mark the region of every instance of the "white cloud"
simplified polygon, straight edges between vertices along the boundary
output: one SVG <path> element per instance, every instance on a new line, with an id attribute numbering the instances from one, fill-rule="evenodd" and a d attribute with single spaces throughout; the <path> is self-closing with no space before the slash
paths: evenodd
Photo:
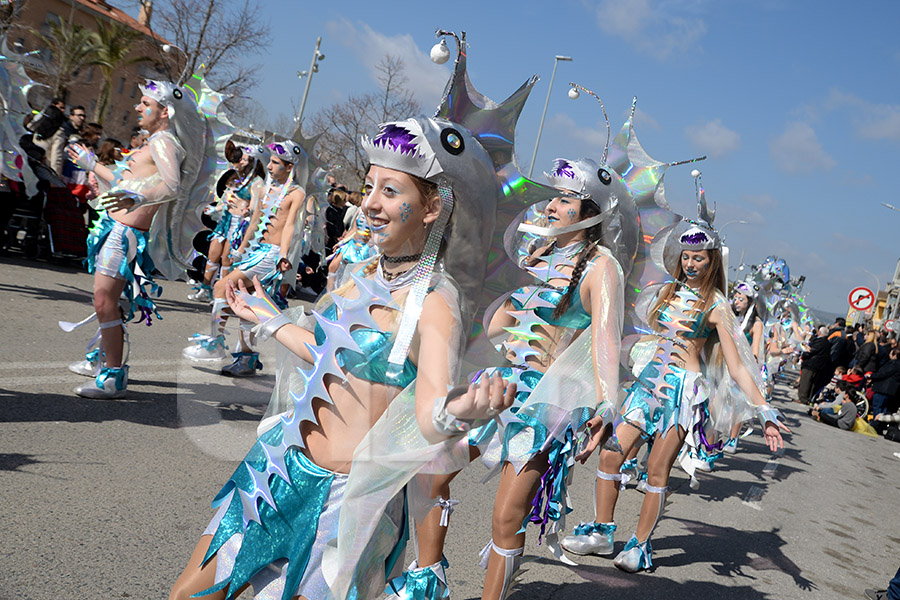
<path id="1" fill-rule="evenodd" d="M 398 57 L 403 60 L 405 74 L 408 79 L 408 88 L 421 103 L 427 112 L 439 103 L 449 75 L 449 67 L 437 65 L 430 60 L 429 51 L 420 49 L 411 35 L 407 34 L 389 36 L 374 30 L 364 22 L 355 24 L 346 19 L 327 23 L 328 29 L 341 44 L 353 50 L 361 62 L 367 69 L 373 81 L 378 82 L 377 64 L 387 55 Z M 450 42 L 451 53 L 456 51 Z"/>
<path id="2" fill-rule="evenodd" d="M 763 193 L 761 194 L 749 194 L 741 196 L 739 200 L 739 204 L 748 204 L 759 207 L 760 209 L 769 210 L 776 208 L 779 204 L 777 200 L 767 193 Z"/>
<path id="3" fill-rule="evenodd" d="M 784 131 L 770 143 L 770 156 L 777 169 L 792 174 L 810 173 L 819 170 L 828 170 L 836 166 L 836 162 L 822 147 L 813 128 L 808 123 L 798 122 L 789 123 Z"/>
<path id="4" fill-rule="evenodd" d="M 738 149 L 740 145 L 740 135 L 736 132 L 723 125 L 720 118 L 715 120 L 685 128 L 685 135 L 698 150 L 714 158 L 719 158 Z"/>
<path id="5" fill-rule="evenodd" d="M 550 120 L 550 126 L 564 134 L 565 137 L 573 138 L 581 142 L 590 149 L 590 157 L 595 155 L 598 160 L 607 144 L 607 133 L 605 121 L 600 121 L 595 128 L 579 126 L 570 116 L 560 113 L 553 116 Z M 610 137 L 614 136 L 616 132 L 611 130 Z"/>
<path id="6" fill-rule="evenodd" d="M 646 112 L 639 107 L 636 106 L 634 120 L 635 128 L 642 128 L 640 129 L 648 128 L 657 131 L 661 129 L 659 122 Z"/>
<path id="7" fill-rule="evenodd" d="M 698 18 L 686 18 L 680 15 L 689 14 L 696 3 L 691 1 L 629 0 L 601 0 L 594 9 L 599 28 L 606 33 L 620 37 L 640 52 L 659 59 L 664 59 L 675 53 L 683 51 L 692 46 L 705 35 L 707 27 L 704 21 Z"/>
<path id="8" fill-rule="evenodd" d="M 824 103 L 825 110 L 834 110 L 848 108 L 852 110 L 851 121 L 858 136 L 864 139 L 900 141 L 900 105 L 871 103 L 853 94 L 834 89 L 832 89 Z"/>

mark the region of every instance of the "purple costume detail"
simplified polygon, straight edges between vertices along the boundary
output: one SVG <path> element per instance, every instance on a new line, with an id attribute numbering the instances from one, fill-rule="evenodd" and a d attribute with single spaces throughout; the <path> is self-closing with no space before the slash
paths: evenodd
<path id="1" fill-rule="evenodd" d="M 697 232 L 689 235 L 684 235 L 679 239 L 682 244 L 696 245 L 705 243 L 709 241 L 708 237 L 705 233 L 701 232 Z"/>
<path id="2" fill-rule="evenodd" d="M 400 154 L 411 154 L 417 152 L 417 146 L 413 141 L 415 137 L 409 130 L 392 123 L 386 125 L 379 134 L 373 141 L 373 145 L 377 147 L 387 148 L 388 146 L 395 152 L 399 150 Z"/>
<path id="3" fill-rule="evenodd" d="M 567 161 L 563 159 L 557 159 L 555 167 L 552 174 L 555 176 L 565 176 L 571 179 L 575 179 L 575 173 L 574 169 L 571 164 Z"/>

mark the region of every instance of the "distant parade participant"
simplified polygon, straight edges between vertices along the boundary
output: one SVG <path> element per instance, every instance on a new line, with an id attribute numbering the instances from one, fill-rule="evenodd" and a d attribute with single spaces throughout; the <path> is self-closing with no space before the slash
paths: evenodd
<path id="1" fill-rule="evenodd" d="M 703 191 L 699 184 L 699 172 L 695 171 L 700 209 L 698 219 L 684 219 L 654 237 L 650 254 L 660 259 L 671 280 L 644 287 L 634 306 L 635 316 L 651 330 L 631 351 L 636 363 L 633 371 L 638 377 L 628 389 L 619 413 L 622 420 L 601 453 L 596 485 L 596 522 L 578 527 L 561 545 L 576 554 L 612 555 L 615 527 L 613 518 L 621 481 L 620 467 L 632 448 L 643 440 L 655 438 L 648 460 L 648 477 L 636 531 L 612 563 L 620 569 L 633 574 L 653 566 L 650 538 L 664 511 L 670 471 L 684 443 L 693 451 L 703 447 L 707 452 L 722 448 L 716 437 L 726 436 L 734 423 L 753 416 L 758 417 L 768 446 L 773 452 L 783 446 L 778 412 L 767 404 L 761 392 L 764 388 L 760 370 L 725 298 L 725 281 L 720 236 L 712 226 L 714 212 L 708 211 Z M 732 378 L 735 385 L 718 385 L 724 378 Z M 719 344 L 701 353 L 712 342 Z"/>
<path id="2" fill-rule="evenodd" d="M 286 307 L 279 289 L 282 282 L 293 281 L 286 274 L 297 271 L 299 259 L 297 251 L 302 234 L 302 224 L 306 182 L 309 174 L 308 154 L 298 142 L 282 141 L 268 145 L 270 156 L 267 168 L 269 176 L 240 245 L 235 253 L 238 258 L 229 274 L 217 281 L 214 285 L 210 335 L 194 334 L 191 345 L 183 349 L 184 357 L 197 361 L 214 361 L 226 358 L 225 331 L 228 318 L 234 316 L 225 299 L 225 291 L 229 281 L 235 285 L 239 280 L 249 289 L 254 288 L 253 277 L 259 278 L 269 294 Z M 223 375 L 239 377 L 253 376 L 263 367 L 254 348 L 254 336 L 251 332 L 252 324 L 242 321 L 236 351 L 232 353 L 234 361 L 221 369 Z"/>
<path id="3" fill-rule="evenodd" d="M 218 217 L 217 225 L 209 237 L 210 244 L 203 279 L 198 285 L 195 292 L 188 295 L 188 299 L 205 302 L 212 302 L 212 283 L 221 271 L 226 272 L 232 265 L 232 251 L 236 252 L 243 240 L 243 235 L 246 231 L 244 210 L 243 203 L 251 214 L 265 190 L 266 166 L 269 161 L 269 152 L 263 145 L 246 146 L 241 149 L 241 158 L 235 166 L 224 173 L 217 186 L 217 193 L 222 199 L 207 212 Z"/>
<path id="4" fill-rule="evenodd" d="M 91 228 L 87 242 L 89 272 L 94 274 L 94 315 L 80 324 L 59 323 L 67 331 L 96 318 L 99 323 L 100 347 L 89 351 L 85 360 L 69 365 L 71 371 L 94 378 L 75 390 L 78 395 L 91 398 L 120 398 L 126 395 L 128 375 L 124 346 L 126 335 L 125 323 L 136 315 L 150 325 L 153 316 L 160 317 L 153 299 L 161 294 L 161 288 L 152 279 L 155 269 L 171 280 L 184 276 L 193 235 L 199 230 L 199 219 L 193 221 L 188 217 L 196 207 L 208 201 L 209 181 L 213 174 L 206 159 L 215 155 L 215 143 L 206 116 L 198 107 L 196 92 L 188 92 L 169 82 L 148 81 L 140 87 L 142 96 L 136 107 L 139 125 L 149 133 L 148 142 L 128 155 L 127 161 L 110 168 L 99 163 L 92 151 L 82 144 L 72 144 L 67 149 L 68 157 L 80 167 L 96 176 L 101 192 L 98 208 L 105 210 Z M 159 210 L 162 205 L 174 202 L 175 210 Z M 119 300 L 124 292 L 125 308 L 120 308 Z"/>

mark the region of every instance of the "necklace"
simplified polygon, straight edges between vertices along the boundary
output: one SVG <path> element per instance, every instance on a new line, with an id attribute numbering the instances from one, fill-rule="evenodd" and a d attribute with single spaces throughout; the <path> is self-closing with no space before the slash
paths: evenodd
<path id="1" fill-rule="evenodd" d="M 401 277 L 411 271 L 415 265 L 401 271 L 395 272 L 390 272 L 384 269 L 385 263 L 394 262 L 392 263 L 410 262 L 418 258 L 418 256 L 412 257 L 389 257 L 382 255 L 379 265 L 379 271 L 382 277 L 388 282 L 390 282 Z M 392 258 L 395 260 L 388 260 Z M 397 260 L 399 259 L 405 259 L 403 260 Z"/>
<path id="2" fill-rule="evenodd" d="M 399 256 L 392 256 L 382 255 L 382 261 L 386 263 L 393 264 L 397 264 L 401 263 L 408 262 L 418 261 L 422 254 L 421 252 L 413 255 Z"/>
<path id="3" fill-rule="evenodd" d="M 377 266 L 375 277 L 376 281 L 380 281 L 386 287 L 393 291 L 409 285 L 416 273 L 416 269 L 412 267 L 403 271 L 395 273 L 389 273 L 385 271 L 383 262 L 379 259 Z"/>

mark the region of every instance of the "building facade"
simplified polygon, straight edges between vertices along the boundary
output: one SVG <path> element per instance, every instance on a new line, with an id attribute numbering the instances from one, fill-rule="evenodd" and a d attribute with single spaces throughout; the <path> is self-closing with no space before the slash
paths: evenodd
<path id="1" fill-rule="evenodd" d="M 118 139 L 127 146 L 131 131 L 136 125 L 134 106 L 141 99 L 138 84 L 147 79 L 163 79 L 171 77 L 167 73 L 179 73 L 179 63 L 184 58 L 175 52 L 163 52 L 163 46 L 169 43 L 151 29 L 152 4 L 151 0 L 142 0 L 142 6 L 138 20 L 104 0 L 27 0 L 8 35 L 8 43 L 12 49 L 21 52 L 36 52 L 27 58 L 26 69 L 36 82 L 49 83 L 52 70 L 52 57 L 50 51 L 28 28 L 32 28 L 48 34 L 51 24 L 65 22 L 76 24 L 93 31 L 98 30 L 97 21 L 117 22 L 139 32 L 141 36 L 128 57 L 147 56 L 150 61 L 123 66 L 113 73 L 109 104 L 103 122 L 104 136 Z M 79 105 L 84 106 L 88 122 L 98 121 L 98 102 L 104 76 L 98 66 L 85 66 L 73 72 L 74 80 L 67 88 L 64 100 L 68 108 Z"/>

